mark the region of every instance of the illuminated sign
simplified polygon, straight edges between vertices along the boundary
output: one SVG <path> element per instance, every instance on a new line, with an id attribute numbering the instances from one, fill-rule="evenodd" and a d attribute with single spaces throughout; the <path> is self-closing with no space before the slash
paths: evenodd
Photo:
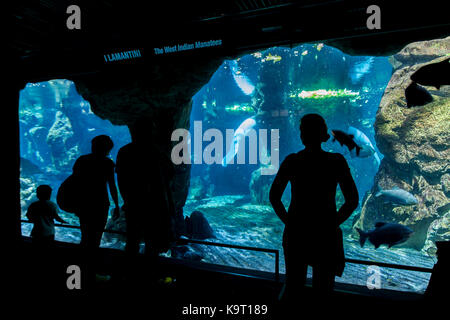
<path id="1" fill-rule="evenodd" d="M 192 43 L 190 43 L 176 44 L 172 46 L 168 46 L 158 47 L 153 48 L 155 54 L 158 55 L 178 52 L 197 49 L 203 48 L 214 47 L 222 46 L 222 41 L 223 40 L 219 39 L 218 40 L 200 41 L 196 41 Z"/>
<path id="2" fill-rule="evenodd" d="M 105 62 L 111 62 L 125 60 L 130 60 L 137 59 L 142 57 L 141 53 L 142 52 L 138 49 L 135 50 L 123 51 L 106 54 L 104 54 L 104 58 Z"/>

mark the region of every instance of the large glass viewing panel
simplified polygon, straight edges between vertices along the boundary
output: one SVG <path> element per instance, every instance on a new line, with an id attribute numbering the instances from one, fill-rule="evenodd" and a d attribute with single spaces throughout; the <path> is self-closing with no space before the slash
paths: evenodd
<path id="1" fill-rule="evenodd" d="M 298 125 L 301 117 L 308 113 L 318 113 L 324 117 L 330 130 L 339 130 L 359 137 L 365 146 L 365 155 L 359 156 L 332 139 L 323 144 L 324 150 L 343 154 L 349 165 L 360 195 L 359 207 L 342 226 L 346 258 L 431 268 L 436 261 L 435 252 L 426 246 L 419 247 L 410 241 L 389 248 L 383 245 L 377 249 L 368 241 L 362 247 L 356 227 L 374 225 L 376 221 L 362 221 L 369 216 L 363 214 L 365 202 L 377 192 L 374 179 L 384 158 L 377 145 L 375 117 L 394 69 L 388 57 L 350 56 L 332 47 L 318 43 L 301 45 L 293 48 L 276 47 L 242 56 L 238 59 L 224 61 L 206 85 L 194 96 L 190 122 L 191 148 L 191 159 L 195 159 L 194 139 L 200 128 L 201 136 L 209 129 L 215 129 L 223 135 L 223 154 L 211 154 L 222 159 L 219 163 L 207 164 L 202 154 L 201 164 L 192 163 L 189 193 L 183 213 L 186 218 L 199 211 L 212 228 L 214 235 L 206 241 L 280 250 L 280 272 L 285 272 L 282 244 L 283 225 L 270 206 L 268 192 L 280 164 L 286 156 L 303 148 L 299 135 Z M 77 157 L 90 151 L 90 139 L 99 134 L 108 134 L 116 144 L 110 156 L 115 162 L 118 149 L 131 140 L 127 127 L 115 126 L 93 114 L 88 103 L 76 91 L 71 81 L 61 79 L 29 84 L 20 93 L 21 204 L 23 220 L 28 206 L 35 198 L 34 191 L 38 184 L 51 184 L 54 196 L 63 179 L 68 176 Z M 195 244 L 191 244 L 173 256 L 218 264 L 274 272 L 274 254 Z M 430 274 L 394 269 L 382 268 L 382 287 L 397 290 L 423 292 L 428 284 Z M 348 263 L 343 277 L 336 281 L 366 285 L 368 266 Z M 386 212 L 379 212 L 379 221 L 383 221 L 384 214 L 394 211 L 404 215 L 419 210 L 416 204 L 401 205 L 391 203 L 382 206 Z M 56 240 L 77 243 L 80 238 L 79 230 L 56 227 Z M 125 237 L 113 234 L 103 234 L 102 246 L 123 249 Z M 78 217 L 63 211 L 62 216 L 72 225 L 79 225 Z M 289 185 L 283 196 L 285 207 L 291 202 Z M 22 223 L 22 233 L 27 236 L 30 232 L 31 224 Z M 230 144 L 242 150 L 242 159 L 230 148 Z M 339 207 L 343 202 L 342 194 L 338 189 L 336 200 Z M 321 225 L 306 226 L 317 230 L 317 237 L 321 236 Z M 210 142 L 201 137 L 203 151 Z M 267 143 L 261 143 L 261 134 L 266 135 Z M 227 130 L 234 130 L 228 137 Z"/>

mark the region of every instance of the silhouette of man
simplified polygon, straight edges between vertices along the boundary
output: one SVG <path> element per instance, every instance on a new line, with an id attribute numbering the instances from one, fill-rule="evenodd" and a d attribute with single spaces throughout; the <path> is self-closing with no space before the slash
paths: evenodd
<path id="1" fill-rule="evenodd" d="M 346 161 L 341 154 L 325 152 L 321 147 L 321 143 L 327 141 L 329 137 L 325 120 L 318 114 L 307 114 L 300 121 L 300 136 L 305 148 L 297 153 L 288 155 L 282 163 L 271 187 L 270 194 L 270 201 L 275 212 L 285 225 L 283 237 L 283 245 L 286 269 L 286 279 L 283 297 L 291 299 L 296 294 L 295 287 L 300 294 L 305 284 L 308 264 L 313 267 L 313 292 L 326 295 L 333 291 L 335 274 L 341 275 L 343 268 L 343 253 L 342 234 L 339 226 L 348 218 L 358 205 L 358 192 Z M 289 181 L 291 185 L 291 202 L 287 212 L 281 200 L 282 195 Z M 337 212 L 335 197 L 338 184 L 343 192 L 345 202 Z"/>
<path id="2" fill-rule="evenodd" d="M 139 250 L 139 246 L 142 239 L 144 240 L 146 256 L 151 259 L 151 263 L 155 268 L 157 255 L 168 250 L 173 239 L 173 228 L 174 206 L 170 189 L 168 183 L 170 176 L 169 165 L 163 161 L 164 157 L 154 144 L 152 140 L 152 123 L 150 119 L 140 118 L 130 128 L 132 142 L 122 147 L 118 153 L 116 170 L 119 189 L 124 201 L 123 209 L 125 213 L 127 228 L 127 239 L 125 251 L 133 261 Z"/>
<path id="3" fill-rule="evenodd" d="M 76 161 L 73 167 L 73 174 L 78 177 L 79 185 L 79 209 L 76 213 L 79 218 L 81 233 L 81 247 L 86 250 L 86 257 L 88 260 L 88 264 L 93 266 L 96 262 L 97 253 L 108 217 L 110 202 L 108 194 L 108 188 L 115 205 L 114 215 L 118 215 L 119 206 L 118 201 L 118 196 L 114 174 L 114 163 L 111 159 L 107 157 L 114 145 L 110 137 L 105 135 L 100 135 L 93 138 L 91 142 L 91 147 L 92 153 L 80 156 Z M 94 269 L 90 269 L 88 273 L 93 274 Z"/>

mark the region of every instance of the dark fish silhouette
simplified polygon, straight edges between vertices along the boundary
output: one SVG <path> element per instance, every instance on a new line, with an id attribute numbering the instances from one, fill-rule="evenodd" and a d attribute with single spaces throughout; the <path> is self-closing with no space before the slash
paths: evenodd
<path id="1" fill-rule="evenodd" d="M 367 238 L 376 248 L 383 244 L 387 244 L 390 249 L 394 245 L 402 243 L 406 241 L 410 236 L 413 232 L 411 229 L 401 224 L 393 223 L 377 222 L 374 229 L 370 231 L 366 232 L 358 228 L 356 228 L 360 236 L 360 243 L 361 247 L 363 247 Z"/>
<path id="2" fill-rule="evenodd" d="M 354 136 L 350 134 L 348 134 L 340 130 L 332 130 L 333 140 L 331 141 L 335 142 L 337 140 L 340 144 L 341 146 L 346 145 L 349 150 L 350 151 L 356 148 L 356 154 L 358 157 L 361 149 L 361 147 L 356 144 L 354 140 Z"/>
<path id="3" fill-rule="evenodd" d="M 405 90 L 405 96 L 408 108 L 415 106 L 422 106 L 433 101 L 433 98 L 429 92 L 424 88 L 418 85 L 414 82 L 412 82 Z"/>
<path id="4" fill-rule="evenodd" d="M 445 60 L 438 63 L 429 64 L 418 69 L 415 73 L 411 75 L 410 79 L 415 82 L 422 85 L 429 86 L 434 86 L 439 90 L 441 85 L 450 85 L 450 58 L 445 59 Z"/>

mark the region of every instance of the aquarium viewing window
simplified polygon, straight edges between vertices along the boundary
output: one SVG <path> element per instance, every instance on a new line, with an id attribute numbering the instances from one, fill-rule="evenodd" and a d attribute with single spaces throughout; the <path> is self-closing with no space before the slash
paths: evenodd
<path id="1" fill-rule="evenodd" d="M 429 268 L 435 263 L 433 254 L 424 249 L 407 246 L 373 248 L 369 243 L 361 247 L 355 226 L 361 223 L 361 209 L 374 186 L 374 178 L 380 167 L 383 156 L 377 146 L 375 136 L 375 117 L 393 69 L 388 57 L 350 56 L 332 47 L 317 43 L 288 48 L 276 47 L 242 56 L 238 60 L 225 60 L 208 82 L 193 98 L 189 130 L 174 131 L 172 138 L 176 147 L 171 151 L 174 164 L 191 163 L 190 187 L 183 214 L 187 217 L 199 211 L 212 228 L 214 235 L 204 241 L 279 250 L 280 273 L 285 272 L 281 241 L 283 226 L 270 205 L 268 194 L 272 182 L 280 164 L 286 156 L 302 148 L 298 130 L 299 118 L 308 113 L 320 113 L 325 119 L 329 128 L 351 132 L 365 141 L 366 153 L 359 157 L 331 139 L 322 145 L 326 151 L 341 153 L 347 160 L 360 195 L 360 206 L 342 226 L 346 258 Z M 30 83 L 21 91 L 19 108 L 21 173 L 21 204 L 23 220 L 28 206 L 34 199 L 34 190 L 38 184 L 50 184 L 55 191 L 71 170 L 77 157 L 89 152 L 90 140 L 100 134 L 110 135 L 115 145 L 110 157 L 115 161 L 118 149 L 130 141 L 128 127 L 114 126 L 109 121 L 100 119 L 91 111 L 89 103 L 78 94 L 72 81 L 61 79 L 46 82 Z M 188 254 L 180 254 L 181 258 L 270 272 L 274 272 L 274 256 L 270 253 L 189 243 Z M 405 291 L 422 292 L 426 289 L 430 275 L 423 272 L 382 268 L 377 269 L 381 276 L 381 284 L 383 288 Z M 376 272 L 364 265 L 347 262 L 344 276 L 335 280 L 347 283 L 366 285 L 368 272 Z M 56 240 L 78 243 L 80 239 L 79 230 L 57 227 Z M 101 246 L 124 249 L 124 236 L 105 232 Z M 64 211 L 63 216 L 72 225 L 78 226 L 78 218 Z M 290 188 L 283 194 L 283 203 L 287 206 L 290 201 Z M 22 223 L 22 234 L 29 235 L 31 225 Z M 343 203 L 342 193 L 338 192 L 336 200 L 339 205 Z M 320 237 L 320 226 L 312 226 L 317 232 Z M 215 142 L 221 149 L 210 147 Z"/>

